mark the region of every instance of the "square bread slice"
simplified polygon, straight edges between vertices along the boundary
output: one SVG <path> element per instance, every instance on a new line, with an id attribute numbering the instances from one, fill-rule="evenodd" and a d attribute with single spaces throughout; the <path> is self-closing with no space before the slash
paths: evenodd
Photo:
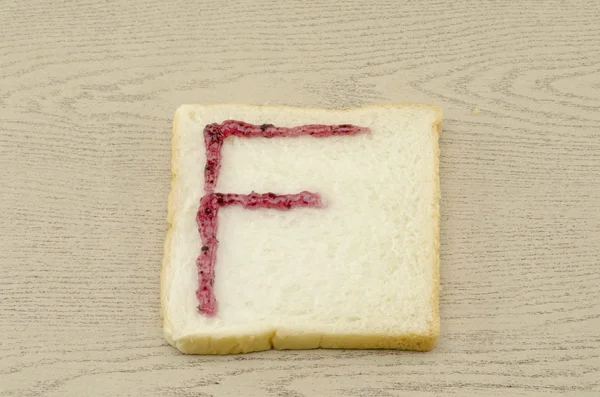
<path id="1" fill-rule="evenodd" d="M 161 300 L 165 340 L 185 354 L 232 354 L 274 349 L 346 348 L 430 351 L 435 346 L 439 333 L 439 137 L 443 112 L 436 106 L 400 104 L 338 110 L 240 105 L 183 105 L 175 113 L 172 146 L 172 182 L 168 211 L 169 230 L 166 238 L 161 281 Z M 323 203 L 320 208 L 298 207 L 286 211 L 270 208 L 249 209 L 241 205 L 231 205 L 218 209 L 214 277 L 211 282 L 217 309 L 211 316 L 204 313 L 196 293 L 202 279 L 196 259 L 205 251 L 196 217 L 205 191 L 207 151 L 203 132 L 207 125 L 228 121 L 235 120 L 267 128 L 315 125 L 350 125 L 370 129 L 368 133 L 319 137 L 304 135 L 293 137 L 268 137 L 230 136 L 222 141 L 220 171 L 214 192 L 243 194 L 272 192 L 279 195 L 314 192 Z"/>

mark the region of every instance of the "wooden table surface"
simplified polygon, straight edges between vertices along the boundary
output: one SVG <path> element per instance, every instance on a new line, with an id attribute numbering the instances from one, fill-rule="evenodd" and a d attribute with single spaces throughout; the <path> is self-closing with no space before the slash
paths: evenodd
<path id="1" fill-rule="evenodd" d="M 600 395 L 600 3 L 595 0 L 509 2 L 505 1 L 345 1 L 239 0 L 223 1 L 3 0 L 0 6 L 0 396 L 431 396 L 444 394 L 460 396 Z M 441 142 L 442 226 L 441 234 L 442 332 L 438 347 L 430 353 L 313 350 L 217 357 L 182 356 L 163 341 L 159 311 L 159 280 L 170 176 L 170 136 L 173 113 L 180 104 L 233 102 L 338 108 L 399 101 L 439 104 L 446 114 Z"/>

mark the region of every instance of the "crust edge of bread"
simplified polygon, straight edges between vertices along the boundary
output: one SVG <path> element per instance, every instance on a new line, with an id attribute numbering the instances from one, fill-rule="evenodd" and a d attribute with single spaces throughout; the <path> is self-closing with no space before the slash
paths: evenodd
<path id="1" fill-rule="evenodd" d="M 271 350 L 304 350 L 321 348 L 330 349 L 368 350 L 373 349 L 401 350 L 426 352 L 430 351 L 435 347 L 437 340 L 437 334 L 425 335 L 412 334 L 398 335 L 371 335 L 359 334 L 355 335 L 341 334 L 298 334 L 280 335 L 279 331 L 252 334 L 225 336 L 216 338 L 202 335 L 190 335 L 174 340 L 169 340 L 170 344 L 185 354 L 219 355 L 248 353 Z"/>
<path id="2" fill-rule="evenodd" d="M 270 350 L 300 350 L 321 348 L 332 349 L 385 349 L 427 352 L 432 350 L 437 344 L 440 333 L 439 299 L 440 293 L 440 212 L 441 190 L 439 176 L 439 160 L 440 154 L 439 139 L 435 139 L 435 173 L 434 178 L 436 189 L 434 200 L 437 210 L 435 214 L 434 231 L 435 240 L 434 245 L 434 292 L 432 302 L 433 320 L 429 334 L 397 334 L 373 335 L 361 334 L 356 335 L 346 334 L 287 334 L 278 330 L 262 333 L 219 337 L 218 338 L 196 334 L 175 338 L 172 325 L 166 305 L 169 289 L 166 278 L 167 271 L 171 265 L 169 260 L 173 230 L 173 220 L 176 212 L 175 199 L 178 172 L 177 165 L 179 134 L 179 124 L 182 112 L 187 108 L 200 107 L 242 106 L 247 107 L 304 110 L 317 110 L 331 112 L 347 112 L 371 108 L 417 108 L 434 110 L 436 117 L 432 125 L 432 130 L 439 138 L 442 132 L 443 110 L 436 105 L 405 103 L 393 103 L 341 109 L 305 108 L 287 106 L 257 105 L 228 103 L 230 104 L 190 104 L 182 105 L 176 110 L 173 122 L 171 147 L 171 186 L 168 198 L 168 208 L 167 215 L 168 229 L 165 237 L 160 280 L 160 314 L 163 321 L 163 334 L 166 341 L 182 353 L 191 354 L 219 355 L 249 353 Z"/>

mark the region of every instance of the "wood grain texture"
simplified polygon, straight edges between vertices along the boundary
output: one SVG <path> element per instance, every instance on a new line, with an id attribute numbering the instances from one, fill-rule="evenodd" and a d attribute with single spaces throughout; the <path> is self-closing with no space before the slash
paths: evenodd
<path id="1" fill-rule="evenodd" d="M 293 0 L 162 1 L 6 0 L 0 2 L 0 285 L 0 396 L 394 396 L 475 395 L 479 396 L 600 395 L 600 2 L 590 1 L 434 1 L 429 2 Z M 179 355 L 163 341 L 159 313 L 159 275 L 166 222 L 172 116 L 179 104 L 232 102 L 329 107 L 346 107 L 394 101 L 436 103 L 446 111 L 441 145 L 442 217 L 442 334 L 438 348 L 430 353 L 343 351 L 271 352 L 231 357 L 192 357 Z"/>

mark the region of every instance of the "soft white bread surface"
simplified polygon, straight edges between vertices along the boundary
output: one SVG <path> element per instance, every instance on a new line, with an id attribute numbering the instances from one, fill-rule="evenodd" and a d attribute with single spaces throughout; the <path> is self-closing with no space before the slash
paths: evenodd
<path id="1" fill-rule="evenodd" d="M 439 138 L 442 116 L 441 110 L 434 106 L 400 104 L 341 110 L 312 109 L 241 105 L 184 105 L 177 110 L 173 127 L 172 182 L 168 214 L 169 229 L 166 240 L 161 281 L 161 297 L 165 339 L 182 352 L 190 354 L 231 354 L 273 349 L 348 348 L 378 348 L 429 351 L 435 346 L 439 333 Z M 219 310 L 214 318 L 208 318 L 198 312 L 196 259 L 202 250 L 196 215 L 204 189 L 205 152 L 203 130 L 208 123 L 220 123 L 228 119 L 286 127 L 314 124 L 351 124 L 370 128 L 373 133 L 353 136 L 280 138 L 227 138 L 222 149 L 222 166 L 216 191 L 222 193 L 265 193 L 290 194 L 307 191 L 319 194 L 325 203 L 325 208 L 298 208 L 287 211 L 268 209 L 249 210 L 239 206 L 222 208 L 219 213 L 218 245 L 214 284 Z"/>

